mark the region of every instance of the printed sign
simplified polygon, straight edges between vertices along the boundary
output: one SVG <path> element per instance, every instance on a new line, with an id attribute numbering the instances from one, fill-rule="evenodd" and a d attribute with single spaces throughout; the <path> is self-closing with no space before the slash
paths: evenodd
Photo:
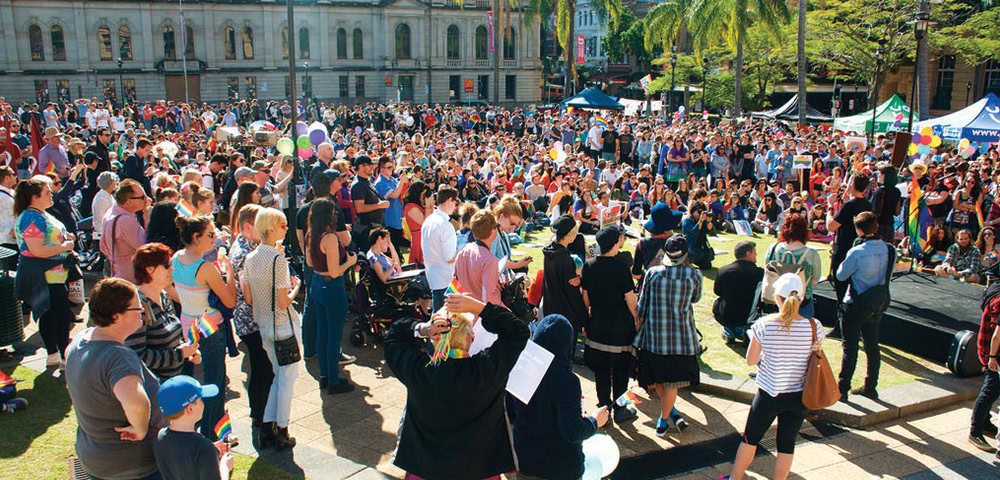
<path id="1" fill-rule="evenodd" d="M 464 86 L 465 92 L 470 93 L 474 92 L 474 80 L 472 79 L 465 79 L 464 82 Z"/>
<path id="2" fill-rule="evenodd" d="M 797 169 L 806 170 L 810 169 L 812 164 L 812 156 L 806 155 L 799 155 L 794 157 L 793 158 L 793 169 Z"/>
<path id="3" fill-rule="evenodd" d="M 576 48 L 576 61 L 577 65 L 583 65 L 585 62 L 585 37 L 582 35 L 577 35 Z"/>
<path id="4" fill-rule="evenodd" d="M 844 141 L 845 145 L 847 151 L 864 151 L 866 147 L 867 143 L 866 137 L 845 137 Z"/>

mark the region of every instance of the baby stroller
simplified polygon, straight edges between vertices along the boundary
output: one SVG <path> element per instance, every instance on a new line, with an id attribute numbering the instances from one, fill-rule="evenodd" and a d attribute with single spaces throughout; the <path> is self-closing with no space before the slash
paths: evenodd
<path id="1" fill-rule="evenodd" d="M 415 318 L 425 320 L 429 319 L 430 315 L 414 304 L 414 292 L 408 292 L 413 282 L 391 282 L 387 285 L 382 283 L 366 259 L 359 258 L 353 269 L 356 280 L 354 291 L 354 306 L 357 313 L 352 324 L 351 344 L 357 347 L 379 341 L 384 337 L 391 322 L 401 318 Z M 412 270 L 415 266 L 407 265 L 403 270 Z M 426 295 L 430 295 L 430 290 L 426 287 Z M 426 279 L 422 280 L 426 286 Z"/>

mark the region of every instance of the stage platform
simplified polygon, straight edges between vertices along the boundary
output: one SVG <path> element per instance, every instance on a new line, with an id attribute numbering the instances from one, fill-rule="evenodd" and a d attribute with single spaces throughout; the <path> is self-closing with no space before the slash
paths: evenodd
<path id="1" fill-rule="evenodd" d="M 983 286 L 967 284 L 944 278 L 939 278 L 931 274 L 910 272 L 894 276 L 891 283 L 891 303 L 882 320 L 880 331 L 880 342 L 943 364 L 947 359 L 948 350 L 955 332 L 962 330 L 978 331 L 981 315 L 980 303 L 984 290 Z M 822 282 L 814 288 L 815 315 L 825 326 L 832 327 L 837 324 L 836 311 L 836 295 L 830 282 Z"/>

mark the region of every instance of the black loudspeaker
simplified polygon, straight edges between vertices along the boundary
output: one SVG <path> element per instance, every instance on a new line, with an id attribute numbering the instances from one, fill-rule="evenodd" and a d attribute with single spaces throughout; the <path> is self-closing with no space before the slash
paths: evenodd
<path id="1" fill-rule="evenodd" d="M 895 142 L 890 163 L 898 170 L 906 163 L 907 155 L 909 146 L 912 140 L 912 135 L 907 132 L 897 132 L 895 138 Z"/>

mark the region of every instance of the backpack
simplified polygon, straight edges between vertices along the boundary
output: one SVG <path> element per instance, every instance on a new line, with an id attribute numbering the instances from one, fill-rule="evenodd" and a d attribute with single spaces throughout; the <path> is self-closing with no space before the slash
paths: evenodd
<path id="1" fill-rule="evenodd" d="M 765 272 L 761 296 L 761 300 L 768 304 L 774 305 L 774 284 L 782 274 L 793 273 L 798 275 L 803 285 L 806 285 L 805 270 L 803 265 L 805 256 L 804 253 L 797 262 L 791 263 L 785 262 L 778 260 L 767 261 L 764 268 Z M 770 259 L 776 247 L 777 243 L 773 243 L 768 249 L 765 259 Z M 791 252 L 787 252 L 783 258 L 791 254 Z M 798 292 L 803 295 L 806 292 Z"/>

